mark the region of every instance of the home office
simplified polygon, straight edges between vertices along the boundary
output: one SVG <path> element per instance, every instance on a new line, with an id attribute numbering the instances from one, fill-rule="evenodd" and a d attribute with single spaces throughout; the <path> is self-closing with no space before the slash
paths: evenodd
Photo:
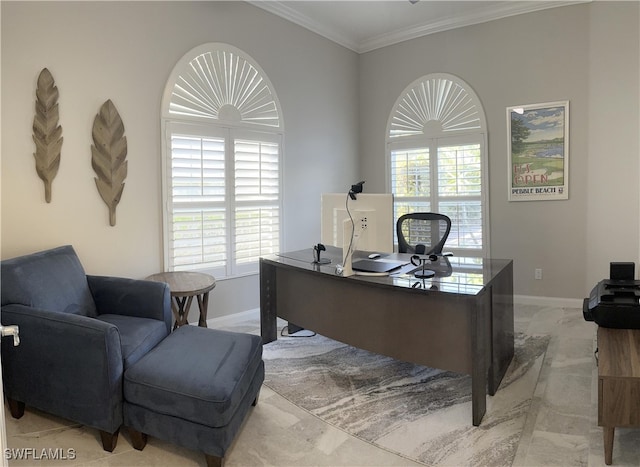
<path id="1" fill-rule="evenodd" d="M 487 121 L 487 191 L 490 257 L 514 259 L 514 299 L 528 310 L 538 307 L 537 319 L 546 319 L 563 337 L 552 340 L 557 365 L 545 366 L 549 398 L 540 400 L 539 424 L 531 427 L 530 444 L 572 459 L 603 455 L 600 448 L 590 449 L 589 430 L 591 351 L 574 360 L 575 346 L 584 351 L 590 336 L 579 335 L 571 313 L 595 282 L 606 276 L 609 261 L 638 258 L 638 183 L 638 14 L 636 2 L 593 2 L 568 5 L 472 24 L 374 48 L 351 48 L 246 2 L 126 2 L 106 3 L 72 2 L 2 2 L 2 257 L 6 258 L 62 244 L 73 244 L 88 272 L 140 278 L 164 270 L 162 171 L 161 97 L 174 66 L 192 48 L 210 42 L 228 43 L 249 55 L 269 77 L 281 105 L 283 124 L 282 251 L 296 251 L 319 242 L 321 193 L 341 192 L 355 180 L 366 180 L 368 192 L 387 192 L 386 127 L 396 101 L 413 81 L 434 73 L 449 73 L 467 82 L 481 99 Z M 508 202 L 506 108 L 512 105 L 564 101 L 571 102 L 571 148 L 570 191 L 568 200 L 548 202 Z M 118 225 L 110 227 L 95 189 L 90 161 L 90 123 L 101 102 L 113 98 L 125 124 L 129 145 L 129 177 L 118 210 Z M 65 135 L 60 170 L 53 184 L 52 203 L 44 202 L 42 185 L 33 168 L 31 127 L 36 76 L 45 65 L 51 70 L 60 91 L 60 121 Z M 210 319 L 259 308 L 259 277 L 255 274 L 219 280 L 210 302 Z M 318 462 L 341 463 L 323 451 L 340 452 L 339 447 L 313 444 L 306 451 Z M 573 399 L 565 400 L 561 385 L 577 384 Z M 288 463 L 264 441 L 273 463 Z M 339 446 L 351 446 L 367 459 L 360 445 L 350 437 Z M 566 406 L 569 418 L 558 418 L 552 408 Z M 274 427 L 272 432 L 293 438 L 295 431 Z M 518 330 L 534 318 L 517 319 Z M 299 411 L 294 417 L 317 427 Z M 566 363 L 562 379 L 554 371 Z M 542 269 L 542 279 L 535 279 L 534 270 Z M 576 449 L 563 449 L 560 438 Z M 395 462 L 379 452 L 386 464 Z M 276 401 L 275 395 L 260 402 Z"/>

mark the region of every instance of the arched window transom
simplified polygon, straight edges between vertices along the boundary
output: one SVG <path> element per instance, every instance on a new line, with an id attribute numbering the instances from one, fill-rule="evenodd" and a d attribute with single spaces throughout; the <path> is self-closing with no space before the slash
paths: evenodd
<path id="1" fill-rule="evenodd" d="M 443 75 L 435 75 L 413 83 L 403 94 L 396 104 L 393 111 L 388 134 L 389 138 L 397 138 L 422 134 L 447 133 L 465 131 L 483 131 L 483 114 L 477 98 L 469 92 L 469 88 L 464 86 L 458 81 Z"/>
<path id="2" fill-rule="evenodd" d="M 257 125 L 278 128 L 280 127 L 280 119 L 277 105 L 268 82 L 259 70 L 236 50 L 208 50 L 191 59 L 177 77 L 171 93 L 169 108 L 169 115 L 177 116 L 230 121 L 235 122 L 241 121 Z"/>

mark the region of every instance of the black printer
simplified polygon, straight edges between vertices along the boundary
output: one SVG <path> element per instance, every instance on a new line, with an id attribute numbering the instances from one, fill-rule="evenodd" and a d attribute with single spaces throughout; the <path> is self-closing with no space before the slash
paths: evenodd
<path id="1" fill-rule="evenodd" d="M 594 322 L 600 326 L 611 328 L 640 329 L 640 280 L 634 280 L 635 263 L 611 263 L 610 278 L 600 281 L 592 290 L 589 297 L 584 299 L 583 306 L 583 315 L 585 320 Z"/>

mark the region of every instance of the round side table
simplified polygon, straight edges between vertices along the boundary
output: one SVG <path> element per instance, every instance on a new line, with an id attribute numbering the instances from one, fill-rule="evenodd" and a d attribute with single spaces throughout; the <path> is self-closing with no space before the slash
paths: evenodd
<path id="1" fill-rule="evenodd" d="M 172 311 L 175 317 L 174 330 L 183 325 L 188 324 L 187 317 L 193 298 L 197 298 L 200 314 L 198 325 L 202 327 L 207 327 L 206 321 L 207 317 L 208 301 L 209 293 L 216 285 L 216 280 L 213 276 L 206 274 L 197 272 L 176 271 L 154 274 L 148 277 L 147 280 L 168 283 L 172 299 Z"/>

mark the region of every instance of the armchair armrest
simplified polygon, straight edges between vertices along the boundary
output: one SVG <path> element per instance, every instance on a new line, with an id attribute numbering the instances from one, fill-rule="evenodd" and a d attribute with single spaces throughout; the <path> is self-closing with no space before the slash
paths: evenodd
<path id="1" fill-rule="evenodd" d="M 123 363 L 119 333 L 116 326 L 85 316 L 43 310 L 22 305 L 4 305 L 1 310 L 2 325 L 18 325 L 21 339 L 20 345 L 16 347 L 6 339 L 2 342 L 2 360 L 5 391 L 8 397 L 47 412 L 112 433 L 122 424 L 122 385 Z M 70 390 L 75 397 L 69 397 Z"/>
<path id="2" fill-rule="evenodd" d="M 96 276 L 88 275 L 87 279 L 96 307 L 98 314 L 117 314 L 145 318 L 157 319 L 165 322 L 168 333 L 171 329 L 172 315 L 171 309 L 170 292 L 167 284 L 157 282 L 116 277 Z"/>

